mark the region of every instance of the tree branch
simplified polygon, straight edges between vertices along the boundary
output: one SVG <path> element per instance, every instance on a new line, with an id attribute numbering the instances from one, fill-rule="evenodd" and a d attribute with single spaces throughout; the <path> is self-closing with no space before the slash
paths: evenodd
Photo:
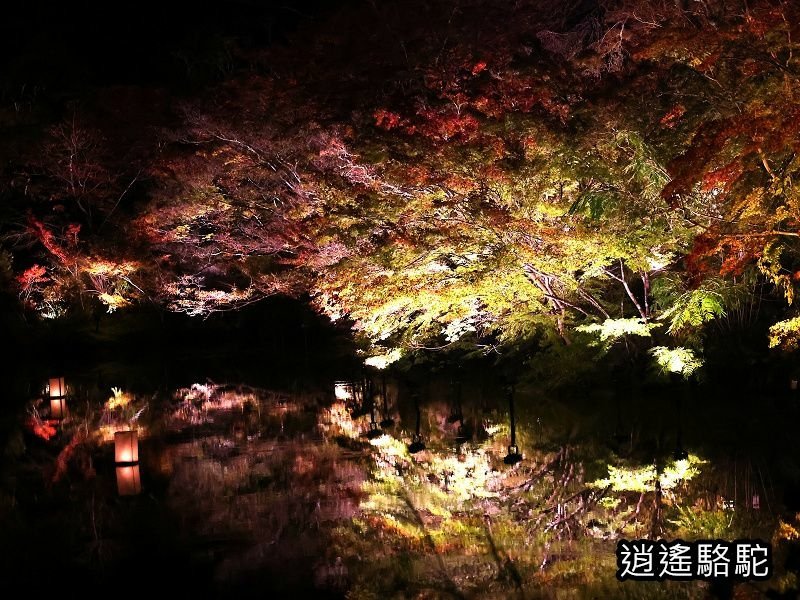
<path id="1" fill-rule="evenodd" d="M 620 276 L 615 275 L 609 268 L 604 268 L 603 271 L 608 275 L 622 284 L 629 298 L 630 298 L 643 320 L 647 321 L 647 314 L 642 307 L 630 288 L 626 279 L 624 269 L 623 260 L 619 258 Z"/>

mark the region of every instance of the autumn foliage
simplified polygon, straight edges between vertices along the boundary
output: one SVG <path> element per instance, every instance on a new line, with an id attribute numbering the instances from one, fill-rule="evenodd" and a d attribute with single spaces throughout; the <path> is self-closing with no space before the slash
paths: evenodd
<path id="1" fill-rule="evenodd" d="M 147 301 L 194 315 L 235 308 L 273 294 L 311 294 L 318 309 L 333 318 L 346 317 L 373 342 L 414 348 L 445 345 L 466 337 L 485 349 L 550 329 L 569 345 L 573 326 L 611 319 L 657 320 L 673 300 L 720 279 L 733 285 L 749 274 L 788 300 L 798 279 L 798 195 L 794 184 L 799 171 L 800 101 L 797 97 L 800 16 L 794 3 L 621 3 L 511 3 L 465 2 L 374 4 L 357 13 L 350 7 L 298 32 L 287 47 L 240 50 L 240 67 L 193 96 L 170 102 L 159 90 L 138 90 L 158 109 L 157 126 L 131 128 L 147 119 L 134 108 L 116 121 L 99 115 L 134 92 L 115 88 L 96 95 L 95 105 L 42 127 L 37 146 L 14 164 L 15 177 L 7 190 L 16 216 L 4 228 L 4 247 L 14 255 L 16 291 L 26 306 L 46 316 L 60 316 L 89 294 L 111 310 Z"/>

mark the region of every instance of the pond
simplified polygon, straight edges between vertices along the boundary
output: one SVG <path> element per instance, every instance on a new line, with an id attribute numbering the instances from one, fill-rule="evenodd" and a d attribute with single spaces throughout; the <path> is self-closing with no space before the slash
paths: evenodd
<path id="1" fill-rule="evenodd" d="M 226 597 L 435 598 L 674 598 L 795 596 L 800 530 L 795 481 L 798 461 L 793 439 L 798 409 L 791 395 L 758 396 L 734 403 L 709 389 L 684 386 L 587 391 L 560 398 L 529 386 L 505 387 L 481 371 L 393 374 L 348 372 L 335 379 L 312 377 L 272 385 L 262 377 L 239 381 L 140 381 L 126 388 L 125 368 L 96 367 L 75 374 L 55 373 L 30 389 L 9 421 L 0 488 L 0 538 L 5 582 L 50 589 L 146 593 L 152 589 Z M 730 585 L 697 581 L 617 581 L 617 541 L 641 539 L 759 539 L 772 545 L 774 573 L 768 581 L 745 581 Z"/>

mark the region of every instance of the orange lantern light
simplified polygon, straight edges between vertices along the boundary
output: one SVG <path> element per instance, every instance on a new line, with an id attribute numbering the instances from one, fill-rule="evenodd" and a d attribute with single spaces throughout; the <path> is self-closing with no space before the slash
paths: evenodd
<path id="1" fill-rule="evenodd" d="M 116 467 L 116 476 L 119 496 L 127 496 L 138 495 L 141 491 L 140 467 L 137 463 L 133 465 L 119 466 Z"/>
<path id="2" fill-rule="evenodd" d="M 57 378 L 49 378 L 49 396 L 52 400 L 52 398 L 64 398 L 66 395 L 66 391 L 65 380 L 62 376 Z"/>
<path id="3" fill-rule="evenodd" d="M 67 403 L 66 398 L 51 398 L 50 403 L 50 418 L 56 420 L 61 420 L 65 418 L 67 413 Z"/>
<path id="4" fill-rule="evenodd" d="M 66 391 L 65 380 L 63 377 L 49 378 L 48 394 L 50 401 L 50 419 L 59 420 L 65 418 L 67 412 L 66 399 Z"/>
<path id="5" fill-rule="evenodd" d="M 139 461 L 138 444 L 138 438 L 137 431 L 132 430 L 126 431 L 119 431 L 114 434 L 115 452 L 115 463 L 136 463 Z"/>

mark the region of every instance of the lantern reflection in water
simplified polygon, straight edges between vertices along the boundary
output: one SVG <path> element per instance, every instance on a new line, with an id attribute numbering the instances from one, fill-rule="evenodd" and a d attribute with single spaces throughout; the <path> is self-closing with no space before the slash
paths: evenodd
<path id="1" fill-rule="evenodd" d="M 512 385 L 507 388 L 506 393 L 509 403 L 510 429 L 511 439 L 511 443 L 508 448 L 508 453 L 503 459 L 505 464 L 513 466 L 522 461 L 523 458 L 516 443 L 516 425 L 514 405 L 514 386 Z"/>
<path id="2" fill-rule="evenodd" d="M 138 453 L 138 438 L 136 430 L 130 430 L 126 431 L 119 431 L 114 434 L 115 450 L 115 463 L 133 463 L 138 462 L 139 458 Z"/>
<path id="3" fill-rule="evenodd" d="M 138 435 L 136 430 L 117 431 L 114 436 L 115 450 L 116 473 L 119 496 L 128 496 L 140 494 L 141 490 L 138 444 Z"/>
<path id="4" fill-rule="evenodd" d="M 335 383 L 334 390 L 336 400 L 348 400 L 353 398 L 352 390 L 352 386 L 346 382 L 342 381 Z"/>
<path id="5" fill-rule="evenodd" d="M 67 404 L 65 398 L 54 398 L 50 400 L 50 418 L 56 420 L 62 420 L 66 417 L 67 411 Z"/>
<path id="6" fill-rule="evenodd" d="M 64 377 L 49 378 L 49 381 L 50 415 L 50 419 L 61 420 L 65 418 L 67 410 L 66 401 L 66 389 Z"/>
<path id="7" fill-rule="evenodd" d="M 119 496 L 125 496 L 138 495 L 141 491 L 140 469 L 138 463 L 132 465 L 116 466 L 116 477 Z"/>

